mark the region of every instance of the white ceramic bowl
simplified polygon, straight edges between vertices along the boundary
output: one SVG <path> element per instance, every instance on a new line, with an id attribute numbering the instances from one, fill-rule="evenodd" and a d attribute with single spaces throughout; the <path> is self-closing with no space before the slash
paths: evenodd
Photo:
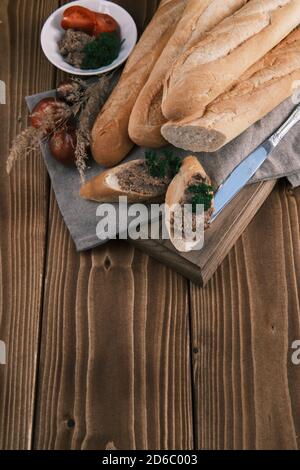
<path id="1" fill-rule="evenodd" d="M 124 62 L 132 52 L 137 40 L 137 29 L 133 19 L 125 9 L 107 0 L 81 0 L 68 3 L 58 9 L 49 17 L 45 23 L 41 33 L 41 43 L 43 51 L 49 61 L 59 69 L 74 75 L 79 75 L 88 76 L 101 74 L 113 70 Z M 59 52 L 58 43 L 65 31 L 61 27 L 61 22 L 64 10 L 69 7 L 75 5 L 79 5 L 90 9 L 97 12 L 109 14 L 119 23 L 120 27 L 122 40 L 124 39 L 120 53 L 117 59 L 110 65 L 96 69 L 84 70 L 74 67 L 66 62 Z"/>

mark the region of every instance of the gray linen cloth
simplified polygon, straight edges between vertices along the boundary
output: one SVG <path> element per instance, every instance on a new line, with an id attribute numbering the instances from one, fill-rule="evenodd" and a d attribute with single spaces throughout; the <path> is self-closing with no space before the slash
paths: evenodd
<path id="1" fill-rule="evenodd" d="M 52 158 L 47 144 L 42 144 L 42 152 L 50 177 L 60 210 L 78 251 L 88 250 L 105 242 L 96 236 L 96 226 L 100 219 L 96 214 L 96 210 L 99 204 L 81 199 L 79 195 L 80 180 L 76 169 L 64 167 Z M 199 159 L 212 179 L 215 189 L 219 186 L 239 163 L 252 151 L 274 132 L 289 115 L 295 106 L 291 99 L 284 102 L 263 119 L 255 124 L 233 141 L 217 152 L 209 154 L 198 154 Z M 294 188 L 300 185 L 300 122 L 292 129 L 253 178 L 250 183 L 266 180 L 277 179 L 286 176 Z M 30 110 L 43 98 L 54 95 L 52 91 L 25 98 Z M 87 173 L 87 180 L 105 170 L 91 159 Z M 135 147 L 125 161 L 144 157 L 144 149 Z M 183 157 L 190 153 L 172 147 L 175 154 Z"/>

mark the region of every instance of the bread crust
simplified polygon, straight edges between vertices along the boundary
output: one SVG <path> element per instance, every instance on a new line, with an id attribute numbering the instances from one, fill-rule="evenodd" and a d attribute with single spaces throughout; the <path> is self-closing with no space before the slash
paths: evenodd
<path id="1" fill-rule="evenodd" d="M 168 2 L 164 1 L 157 11 L 128 60 L 122 75 L 117 85 L 101 111 L 93 127 L 91 134 L 91 146 L 93 157 L 98 163 L 108 167 L 113 166 L 122 161 L 134 145 L 130 139 L 128 133 L 128 127 L 130 115 L 135 102 L 139 93 L 146 82 L 155 64 L 171 35 L 172 35 L 185 7 L 187 0 L 169 0 Z"/>
<path id="2" fill-rule="evenodd" d="M 300 79 L 300 29 L 297 29 L 244 74 L 233 88 L 219 97 L 208 106 L 203 116 L 199 117 L 195 115 L 177 122 L 168 122 L 162 129 L 162 133 L 169 142 L 185 150 L 196 151 L 214 152 L 235 138 L 256 122 L 262 118 L 295 92 L 295 85 Z"/>
<path id="3" fill-rule="evenodd" d="M 147 194 L 130 191 L 126 191 L 116 187 L 116 184 L 112 184 L 113 177 L 118 175 L 118 172 L 125 168 L 135 164 L 139 161 L 141 162 L 144 160 L 133 160 L 108 170 L 93 178 L 80 188 L 80 196 L 85 199 L 103 203 L 118 203 L 121 196 L 126 196 L 128 203 L 147 202 L 163 202 L 165 196 L 157 192 L 153 192 L 152 194 Z"/>
<path id="4" fill-rule="evenodd" d="M 182 196 L 189 182 L 196 173 L 199 173 L 204 180 L 207 180 L 208 184 L 210 184 L 210 180 L 205 171 L 203 167 L 196 156 L 186 156 L 183 161 L 179 172 L 173 179 L 168 188 L 165 203 L 170 207 L 174 204 L 179 203 Z"/>
<path id="5" fill-rule="evenodd" d="M 170 71 L 165 81 L 162 109 L 166 118 L 170 120 L 180 119 L 198 113 L 199 117 L 204 114 L 207 106 L 221 94 L 235 83 L 246 71 L 251 66 L 260 59 L 290 33 L 300 23 L 300 2 L 296 0 L 250 0 L 246 5 L 233 15 L 223 21 L 211 31 L 196 45 L 191 48 L 179 58 Z"/>
<path id="6" fill-rule="evenodd" d="M 230 15 L 247 2 L 247 0 L 210 0 L 189 0 L 183 14 L 182 18 L 179 22 L 175 31 L 158 60 L 153 69 L 147 82 L 138 97 L 132 111 L 129 123 L 129 135 L 132 141 L 141 146 L 157 148 L 167 144 L 161 133 L 161 126 L 167 121 L 162 113 L 161 108 L 164 81 L 168 71 L 178 57 L 193 44 L 199 40 L 204 33 L 212 28 L 226 17 Z"/>
<path id="7" fill-rule="evenodd" d="M 165 201 L 166 205 L 166 216 L 165 223 L 172 243 L 178 251 L 184 252 L 188 252 L 194 249 L 194 245 L 198 244 L 192 241 L 178 240 L 174 238 L 174 234 L 171 227 L 172 213 L 172 208 L 175 205 L 180 204 L 186 189 L 188 186 L 191 180 L 196 174 L 200 174 L 204 181 L 209 185 L 212 183 L 198 159 L 194 156 L 188 156 L 183 161 L 179 173 L 174 178 L 168 188 Z M 211 218 L 213 211 L 213 203 L 210 211 L 205 214 L 208 214 L 207 221 L 205 225 L 206 230 L 209 226 L 209 219 Z"/>

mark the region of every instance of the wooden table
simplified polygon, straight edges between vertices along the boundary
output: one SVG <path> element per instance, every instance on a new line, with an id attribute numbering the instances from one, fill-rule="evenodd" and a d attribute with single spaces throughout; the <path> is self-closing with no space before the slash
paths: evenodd
<path id="1" fill-rule="evenodd" d="M 58 77 L 39 49 L 39 34 L 42 22 L 59 4 L 59 0 L 2 0 L 0 6 L 0 57 L 0 78 L 7 84 L 7 105 L 1 105 L 0 237 L 0 340 L 5 341 L 7 349 L 7 365 L 0 365 L 0 448 L 5 449 L 103 449 L 107 448 L 130 449 L 295 449 L 299 447 L 300 425 L 300 367 L 292 364 L 292 342 L 300 338 L 299 284 L 300 274 L 300 236 L 299 232 L 300 190 L 291 191 L 286 184 L 279 184 L 205 289 L 198 288 L 168 268 L 122 242 L 114 242 L 89 253 L 77 254 L 59 212 L 42 159 L 36 154 L 16 166 L 10 178 L 5 174 L 5 162 L 11 140 L 27 123 L 24 96 L 53 87 Z M 140 25 L 151 12 L 139 20 Z"/>

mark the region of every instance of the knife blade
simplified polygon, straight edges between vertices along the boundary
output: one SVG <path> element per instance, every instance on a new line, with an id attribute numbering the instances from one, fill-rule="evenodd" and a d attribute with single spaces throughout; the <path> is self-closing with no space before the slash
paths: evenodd
<path id="1" fill-rule="evenodd" d="M 267 159 L 274 149 L 291 129 L 294 125 L 300 121 L 300 105 L 298 105 L 289 117 L 277 131 L 239 164 L 220 187 L 215 195 L 215 203 L 214 201 L 215 210 L 211 222 L 215 220 L 232 199 L 238 194 Z"/>

